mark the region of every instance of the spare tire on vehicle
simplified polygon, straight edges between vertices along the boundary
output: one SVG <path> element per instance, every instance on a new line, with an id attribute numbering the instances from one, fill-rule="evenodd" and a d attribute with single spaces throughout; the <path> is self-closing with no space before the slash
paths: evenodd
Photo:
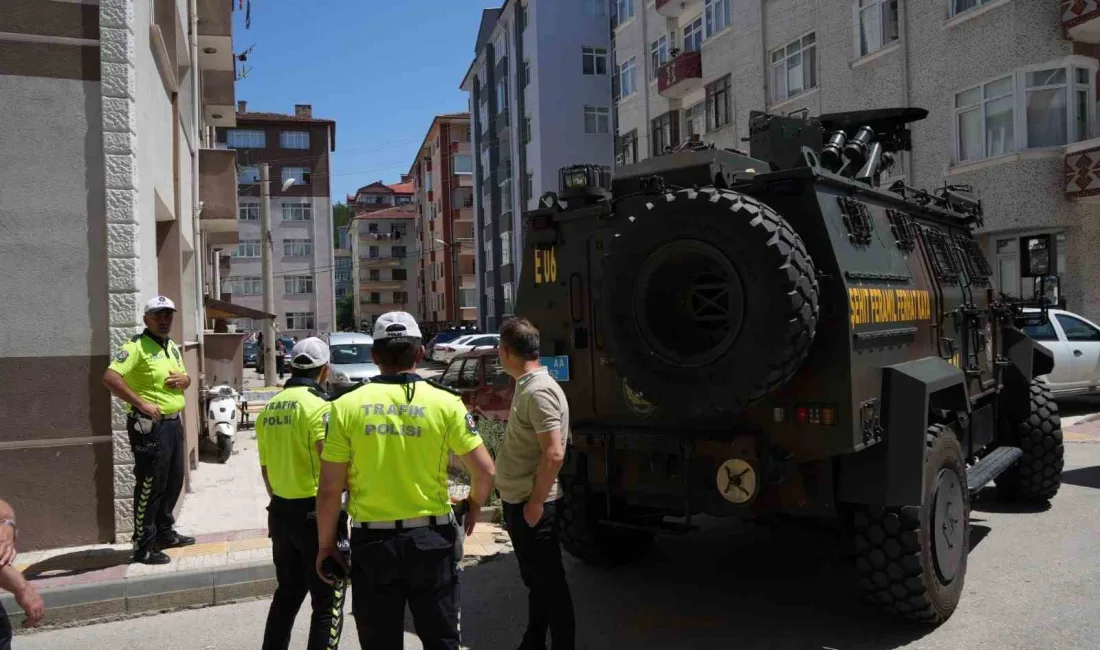
<path id="1" fill-rule="evenodd" d="M 617 369 L 646 400 L 684 413 L 744 406 L 785 384 L 795 374 L 807 354 L 814 337 L 818 315 L 818 287 L 813 264 L 802 241 L 783 217 L 757 200 L 735 192 L 710 188 L 670 192 L 649 202 L 643 210 L 622 220 L 603 263 L 606 340 Z"/>

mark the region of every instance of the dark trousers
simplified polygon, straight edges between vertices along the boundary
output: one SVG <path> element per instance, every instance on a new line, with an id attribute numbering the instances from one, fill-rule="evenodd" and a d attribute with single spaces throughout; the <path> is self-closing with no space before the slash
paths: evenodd
<path id="1" fill-rule="evenodd" d="M 308 592 L 311 598 L 312 616 L 307 646 L 309 650 L 337 648 L 343 629 L 343 611 L 346 586 L 342 580 L 331 586 L 322 581 L 315 570 L 315 562 L 318 551 L 318 534 L 315 499 L 282 499 L 275 496 L 268 508 L 269 528 L 276 571 L 277 587 L 268 613 L 262 650 L 288 649 L 295 618 Z M 338 530 L 338 539 L 346 538 L 346 513 L 341 513 Z"/>
<path id="2" fill-rule="evenodd" d="M 458 650 L 460 641 L 459 622 L 458 564 L 460 551 L 458 526 L 453 525 L 422 527 L 400 531 L 353 528 L 351 535 L 353 611 L 361 647 L 373 650 L 399 650 L 403 647 L 404 615 L 406 602 L 412 614 L 416 631 L 425 650 Z"/>
<path id="3" fill-rule="evenodd" d="M 559 540 L 560 511 L 557 502 L 545 503 L 543 516 L 534 527 L 528 525 L 523 515 L 524 504 L 503 503 L 503 518 L 508 533 L 511 539 L 523 582 L 528 589 L 528 622 L 520 648 L 526 650 L 545 649 L 547 631 L 549 631 L 553 650 L 572 650 L 575 646 L 575 623 L 572 599 L 563 568 Z"/>
<path id="4" fill-rule="evenodd" d="M 276 357 L 276 370 L 278 374 L 278 378 L 282 379 L 284 376 L 284 367 L 285 355 L 277 354 Z"/>
<path id="5" fill-rule="evenodd" d="M 129 415 L 127 424 L 131 446 L 135 459 L 135 483 L 133 499 L 134 523 L 133 541 L 135 550 L 143 551 L 152 549 L 158 536 L 172 532 L 175 521 L 173 513 L 183 486 L 185 467 L 185 444 L 181 418 L 167 419 L 153 424 L 150 434 L 143 434 L 137 429 L 138 419 L 133 415 Z"/>
<path id="6" fill-rule="evenodd" d="M 11 650 L 11 643 L 13 635 L 13 632 L 10 620 L 5 610 L 1 604 L 0 607 L 0 650 Z"/>

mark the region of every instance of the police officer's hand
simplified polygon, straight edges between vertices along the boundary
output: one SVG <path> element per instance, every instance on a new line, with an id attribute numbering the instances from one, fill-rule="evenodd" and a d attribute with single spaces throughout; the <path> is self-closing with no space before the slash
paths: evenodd
<path id="1" fill-rule="evenodd" d="M 168 378 L 166 378 L 165 383 L 167 387 L 179 389 L 185 389 L 190 385 L 190 380 L 187 375 L 174 371 L 170 371 Z"/>
<path id="2" fill-rule="evenodd" d="M 332 557 L 342 568 L 345 574 L 349 573 L 349 568 L 342 553 L 335 547 L 323 547 L 319 549 L 315 564 L 315 568 L 318 575 L 326 584 L 333 585 L 335 581 L 326 576 L 323 567 L 325 560 Z"/>
<path id="3" fill-rule="evenodd" d="M 143 402 L 138 406 L 138 410 L 155 421 L 160 421 L 162 418 L 162 413 L 158 405 L 147 402 Z"/>
<path id="4" fill-rule="evenodd" d="M 24 627 L 34 627 L 42 620 L 45 614 L 45 607 L 42 600 L 33 587 L 28 583 L 21 589 L 14 594 L 16 601 L 23 610 L 25 614 Z"/>

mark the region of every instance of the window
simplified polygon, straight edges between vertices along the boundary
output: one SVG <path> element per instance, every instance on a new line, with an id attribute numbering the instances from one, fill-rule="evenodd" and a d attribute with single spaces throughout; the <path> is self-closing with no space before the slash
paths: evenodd
<path id="1" fill-rule="evenodd" d="M 532 118 L 529 116 L 525 116 L 521 134 L 523 144 L 531 143 L 533 133 L 532 128 Z"/>
<path id="2" fill-rule="evenodd" d="M 650 58 L 650 67 L 649 72 L 651 79 L 655 79 L 659 68 L 669 60 L 669 47 L 667 35 L 663 35 L 651 43 L 649 48 Z"/>
<path id="3" fill-rule="evenodd" d="M 458 382 L 455 387 L 464 388 L 477 388 L 479 383 L 479 378 L 478 373 L 480 360 L 476 358 L 470 358 L 465 360 Z"/>
<path id="4" fill-rule="evenodd" d="M 957 136 L 957 161 L 961 162 L 980 159 L 989 156 L 1002 154 L 1014 150 L 1013 87 L 1013 76 L 1008 76 L 956 94 L 955 105 Z"/>
<path id="5" fill-rule="evenodd" d="M 314 329 L 314 314 L 311 312 L 288 312 L 286 315 L 287 330 L 310 330 Z"/>
<path id="6" fill-rule="evenodd" d="M 238 332 L 247 331 L 253 331 L 254 329 L 258 329 L 255 325 L 253 319 L 247 318 L 239 318 L 231 320 Z"/>
<path id="7" fill-rule="evenodd" d="M 256 275 L 254 276 L 242 276 L 230 278 L 231 293 L 236 296 L 251 296 L 262 295 L 262 281 L 261 276 Z"/>
<path id="8" fill-rule="evenodd" d="M 527 4 L 521 5 L 520 19 L 520 23 L 519 28 L 521 33 L 526 30 L 529 23 L 529 8 Z"/>
<path id="9" fill-rule="evenodd" d="M 949 0 L 951 15 L 954 16 L 994 1 L 995 0 Z"/>
<path id="10" fill-rule="evenodd" d="M 635 129 L 618 137 L 619 145 L 617 155 L 617 164 L 622 165 L 629 165 L 638 162 L 638 139 L 637 130 Z"/>
<path id="11" fill-rule="evenodd" d="M 312 221 L 312 205 L 308 203 L 282 203 L 282 219 L 285 221 Z"/>
<path id="12" fill-rule="evenodd" d="M 605 9 L 604 5 L 607 0 L 581 0 L 582 7 L 585 15 L 596 17 L 605 15 Z M 616 0 L 612 0 L 613 3 Z"/>
<path id="13" fill-rule="evenodd" d="M 284 256 L 289 257 L 311 257 L 313 254 L 312 240 L 308 239 L 284 239 Z"/>
<path id="14" fill-rule="evenodd" d="M 368 258 L 373 259 L 380 257 L 380 250 L 379 246 L 375 245 L 368 246 Z"/>
<path id="15" fill-rule="evenodd" d="M 706 115 L 707 102 L 700 102 L 684 110 L 684 126 L 685 140 L 689 140 L 694 136 L 702 136 L 706 131 L 706 126 L 707 122 Z"/>
<path id="16" fill-rule="evenodd" d="M 309 149 L 310 145 L 310 135 L 308 131 L 284 131 L 280 133 L 280 146 L 285 149 Z"/>
<path id="17" fill-rule="evenodd" d="M 405 258 L 407 255 L 407 246 L 392 246 L 391 249 L 391 257 L 398 258 Z"/>
<path id="18" fill-rule="evenodd" d="M 281 181 L 284 185 L 289 179 L 294 179 L 296 185 L 309 185 L 310 181 L 310 170 L 306 167 L 283 167 L 281 171 L 282 176 Z"/>
<path id="19" fill-rule="evenodd" d="M 255 148 L 264 148 L 266 144 L 265 131 L 259 130 L 229 129 L 226 134 L 226 141 L 227 147 L 232 149 Z"/>
<path id="20" fill-rule="evenodd" d="M 584 125 L 586 134 L 604 134 L 609 133 L 610 116 L 608 107 L 602 107 L 584 106 Z"/>
<path id="21" fill-rule="evenodd" d="M 453 361 L 448 365 L 440 379 L 440 383 L 452 388 L 457 386 L 460 379 L 460 371 L 464 362 L 464 359 L 459 359 L 454 361 Z"/>
<path id="22" fill-rule="evenodd" d="M 502 266 L 511 263 L 512 252 L 511 247 L 511 231 L 505 231 L 500 234 L 501 246 L 501 262 Z"/>
<path id="23" fill-rule="evenodd" d="M 620 65 L 619 75 L 620 89 L 621 97 L 626 97 L 633 94 L 637 89 L 636 70 L 637 72 L 637 62 L 636 57 L 631 57 Z"/>
<path id="24" fill-rule="evenodd" d="M 898 0 L 859 0 L 858 19 L 857 28 L 859 32 L 859 55 L 864 56 L 876 51 L 898 39 Z"/>
<path id="25" fill-rule="evenodd" d="M 260 170 L 258 166 L 242 166 L 239 168 L 238 179 L 238 185 L 245 185 L 258 184 L 260 181 Z"/>
<path id="26" fill-rule="evenodd" d="M 425 177 L 425 188 L 429 191 L 433 191 L 434 187 L 432 183 L 432 172 L 426 172 Z"/>
<path id="27" fill-rule="evenodd" d="M 671 111 L 651 120 L 651 156 L 662 155 L 667 147 L 673 147 L 679 144 L 679 130 L 678 125 L 679 121 L 677 111 Z"/>
<path id="28" fill-rule="evenodd" d="M 468 154 L 457 154 L 453 156 L 452 163 L 453 172 L 456 174 L 473 174 L 473 167 L 472 156 Z"/>
<path id="29" fill-rule="evenodd" d="M 367 298 L 366 302 L 369 304 L 381 304 L 381 292 L 370 292 Z"/>
<path id="30" fill-rule="evenodd" d="M 521 72 L 522 77 L 521 79 L 522 83 L 522 87 L 526 88 L 530 84 L 531 80 L 531 66 L 529 60 L 524 60 Z"/>
<path id="31" fill-rule="evenodd" d="M 816 58 L 815 33 L 810 33 L 802 38 L 773 51 L 770 56 L 772 68 L 772 103 L 778 103 L 816 87 Z"/>
<path id="32" fill-rule="evenodd" d="M 398 268 L 399 269 L 392 269 L 392 280 L 397 281 L 407 281 L 407 270 Z"/>
<path id="33" fill-rule="evenodd" d="M 485 262 L 485 269 L 486 271 L 494 269 L 494 260 L 492 242 L 491 237 L 483 237 L 483 251 Z"/>
<path id="34" fill-rule="evenodd" d="M 706 37 L 709 38 L 732 24 L 732 0 L 706 0 L 704 12 L 706 32 Z"/>
<path id="35" fill-rule="evenodd" d="M 397 304 L 404 304 L 408 302 L 408 292 L 404 291 L 394 291 L 393 294 L 393 302 Z"/>
<path id="36" fill-rule="evenodd" d="M 285 294 L 312 294 L 314 291 L 314 278 L 310 275 L 296 275 L 294 276 L 284 276 Z"/>
<path id="37" fill-rule="evenodd" d="M 460 304 L 462 308 L 476 308 L 476 289 L 460 289 L 459 292 Z"/>
<path id="38" fill-rule="evenodd" d="M 258 258 L 261 256 L 260 239 L 250 240 L 241 239 L 238 244 L 236 250 L 232 253 L 232 257 L 239 258 Z"/>
<path id="39" fill-rule="evenodd" d="M 1067 89 L 1067 71 L 1064 67 L 1025 73 L 1025 101 L 1027 120 L 1026 135 L 1029 148 L 1066 145 L 1069 140 L 1068 104 Z"/>
<path id="40" fill-rule="evenodd" d="M 242 203 L 239 204 L 239 220 L 244 221 L 259 221 L 260 204 L 256 203 Z"/>
<path id="41" fill-rule="evenodd" d="M 368 269 L 368 281 L 375 282 L 380 281 L 381 274 L 380 269 Z"/>
<path id="42" fill-rule="evenodd" d="M 706 90 L 706 111 L 707 127 L 710 132 L 723 128 L 731 122 L 731 75 L 727 75 L 707 85 Z"/>
<path id="43" fill-rule="evenodd" d="M 495 317 L 495 299 L 492 293 L 487 292 L 485 295 L 486 303 L 486 316 L 491 317 Z"/>
<path id="44" fill-rule="evenodd" d="M 513 202 L 511 179 L 506 177 L 499 185 L 501 198 L 501 213 L 505 213 L 511 211 Z"/>
<path id="45" fill-rule="evenodd" d="M 701 15 L 694 20 L 683 27 L 682 34 L 683 50 L 687 52 L 700 50 L 704 36 L 703 27 L 703 16 Z"/>
<path id="46" fill-rule="evenodd" d="M 1068 341 L 1100 341 L 1100 330 L 1075 317 L 1064 314 L 1057 314 L 1055 315 L 1065 334 Z"/>
<path id="47" fill-rule="evenodd" d="M 533 172 L 527 170 L 525 178 L 525 189 L 524 200 L 528 200 L 534 196 L 533 176 Z"/>
<path id="48" fill-rule="evenodd" d="M 504 302 L 503 307 L 503 315 L 511 315 L 514 313 L 513 294 L 513 286 L 511 282 L 502 284 Z M 498 342 L 494 340 L 485 344 L 492 344 Z"/>
<path id="49" fill-rule="evenodd" d="M 507 82 L 507 78 L 501 78 L 497 84 L 497 94 L 496 98 L 497 104 L 497 113 L 499 114 L 507 111 L 508 105 Z"/>
<path id="50" fill-rule="evenodd" d="M 607 74 L 607 49 L 601 48 L 584 46 L 582 49 L 582 73 L 585 75 L 603 75 Z"/>
<path id="51" fill-rule="evenodd" d="M 610 0 L 614 5 L 613 27 L 620 25 L 635 17 L 634 0 Z"/>
<path id="52" fill-rule="evenodd" d="M 1058 341 L 1058 337 L 1052 322 L 1048 320 L 1047 324 L 1039 325 L 1026 325 L 1022 328 L 1025 333 L 1036 341 Z M 1064 323 L 1062 328 L 1065 328 Z"/>

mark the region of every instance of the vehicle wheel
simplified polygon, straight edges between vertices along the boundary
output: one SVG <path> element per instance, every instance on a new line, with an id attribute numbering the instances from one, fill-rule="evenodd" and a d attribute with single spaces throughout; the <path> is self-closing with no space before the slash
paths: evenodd
<path id="1" fill-rule="evenodd" d="M 960 444 L 951 429 L 942 425 L 932 425 L 926 435 L 926 453 L 924 469 L 924 505 L 902 507 L 858 506 L 854 514 L 856 565 L 869 601 L 887 611 L 920 622 L 938 624 L 948 619 L 957 607 L 963 588 L 969 549 L 969 528 L 970 512 L 964 460 Z"/>
<path id="2" fill-rule="evenodd" d="M 217 434 L 217 447 L 218 451 L 217 456 L 217 462 L 224 464 L 229 459 L 232 453 L 234 442 L 233 437 L 223 434 Z"/>
<path id="3" fill-rule="evenodd" d="M 802 240 L 784 218 L 756 199 L 730 191 L 709 188 L 671 192 L 648 203 L 648 209 L 623 221 L 603 263 L 605 314 L 609 333 L 606 339 L 617 369 L 650 402 L 664 403 L 682 413 L 722 410 L 752 402 L 785 384 L 805 360 L 815 335 L 819 309 L 816 270 Z"/>
<path id="4" fill-rule="evenodd" d="M 601 566 L 615 566 L 641 557 L 652 545 L 654 534 L 649 531 L 614 528 L 598 522 L 606 511 L 606 496 L 592 494 L 587 478 L 586 465 L 586 456 L 581 454 L 577 462 L 577 472 L 560 476 L 563 496 L 559 503 L 562 510 L 560 537 L 562 547 L 570 554 L 586 563 Z"/>
<path id="5" fill-rule="evenodd" d="M 1054 497 L 1060 488 L 1064 462 L 1064 446 L 1058 406 L 1046 384 L 1034 379 L 1030 386 L 1030 408 L 1028 417 L 1015 425 L 1009 436 L 1009 440 L 1023 451 L 1023 455 L 1014 466 L 996 478 L 998 493 L 1001 497 L 1011 501 L 1045 501 Z"/>

